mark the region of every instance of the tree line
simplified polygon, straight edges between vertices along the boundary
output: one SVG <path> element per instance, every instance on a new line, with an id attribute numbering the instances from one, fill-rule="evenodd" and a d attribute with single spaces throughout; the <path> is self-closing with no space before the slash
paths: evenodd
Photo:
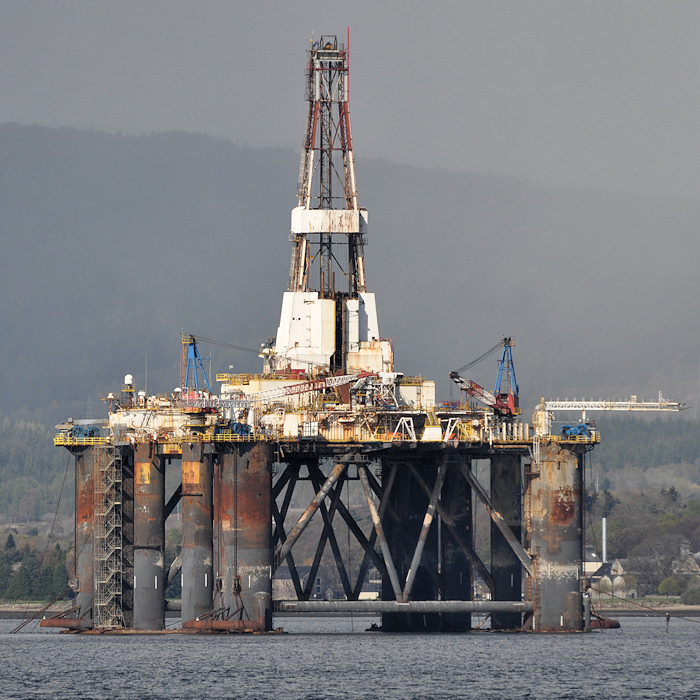
<path id="1" fill-rule="evenodd" d="M 683 414 L 662 417 L 658 415 L 651 419 L 638 416 L 618 416 L 611 414 L 597 414 L 597 421 L 602 437 L 601 443 L 593 453 L 593 458 L 606 472 L 615 471 L 630 466 L 637 467 L 643 471 L 651 467 L 674 464 L 700 464 L 700 440 L 698 440 L 698 421 L 685 419 Z M 700 487 L 700 468 L 697 468 L 697 483 Z"/>
<path id="2" fill-rule="evenodd" d="M 69 578 L 67 558 L 67 553 L 58 542 L 48 549 L 39 547 L 37 543 L 30 543 L 29 538 L 25 538 L 24 544 L 19 544 L 16 539 L 16 535 L 10 531 L 5 539 L 4 546 L 0 553 L 0 599 L 12 601 L 50 601 L 60 597 L 68 591 L 68 582 Z"/>

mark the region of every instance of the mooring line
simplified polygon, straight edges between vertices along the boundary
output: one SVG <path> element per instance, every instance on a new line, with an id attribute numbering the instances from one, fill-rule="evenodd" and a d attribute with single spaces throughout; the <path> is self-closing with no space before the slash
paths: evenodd
<path id="1" fill-rule="evenodd" d="M 42 555 L 41 563 L 39 569 L 32 591 L 32 599 L 39 582 L 39 575 L 43 570 L 45 565 L 47 552 L 52 540 L 64 490 L 67 476 L 70 465 L 70 453 L 67 462 L 52 524 L 44 551 Z M 30 603 L 28 602 L 25 608 L 24 615 L 24 620 L 17 627 L 10 631 L 10 635 L 18 632 L 31 622 L 48 610 L 52 605 L 65 597 L 70 591 L 70 587 L 32 615 L 28 615 Z"/>

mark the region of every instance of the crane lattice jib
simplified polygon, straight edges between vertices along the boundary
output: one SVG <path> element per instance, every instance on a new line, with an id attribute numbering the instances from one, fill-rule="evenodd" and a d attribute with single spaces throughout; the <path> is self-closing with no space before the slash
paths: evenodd
<path id="1" fill-rule="evenodd" d="M 555 411 L 581 411 L 581 420 L 586 421 L 586 411 L 621 411 L 666 412 L 679 411 L 686 407 L 684 403 L 669 401 L 663 398 L 660 391 L 658 401 L 637 401 L 637 397 L 633 395 L 629 400 L 622 401 L 600 400 L 548 400 L 542 397 L 536 408 L 533 417 L 536 435 L 540 438 L 547 435 L 551 432 L 551 425 Z"/>
<path id="2" fill-rule="evenodd" d="M 584 400 L 544 400 L 544 409 L 548 411 L 559 411 L 576 410 L 587 411 L 591 410 L 610 411 L 680 411 L 686 406 L 683 403 L 668 401 L 662 398 L 655 402 L 638 402 L 635 396 L 628 400 L 622 401 L 596 400 L 598 401 Z"/>
<path id="3" fill-rule="evenodd" d="M 262 403 L 300 394 L 320 391 L 349 384 L 355 382 L 359 379 L 370 376 L 376 376 L 376 374 L 363 372 L 364 373 L 329 377 L 311 381 L 292 384 L 251 394 L 241 394 L 240 398 L 226 399 L 214 397 L 210 398 L 184 398 L 177 405 L 188 408 L 241 408 L 248 407 L 254 403 Z"/>

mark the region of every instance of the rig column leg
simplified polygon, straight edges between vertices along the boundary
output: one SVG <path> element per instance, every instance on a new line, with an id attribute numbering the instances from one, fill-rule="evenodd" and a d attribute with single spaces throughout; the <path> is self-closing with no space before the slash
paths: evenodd
<path id="1" fill-rule="evenodd" d="M 521 538 L 521 521 L 522 517 L 521 496 L 521 468 L 519 455 L 493 455 L 491 459 L 490 480 L 490 496 L 495 509 L 499 512 L 518 540 Z M 491 520 L 491 573 L 494 584 L 494 601 L 520 601 L 522 594 L 522 571 L 521 562 L 495 523 Z M 505 630 L 519 629 L 522 623 L 520 613 L 491 613 L 491 629 Z"/>
<path id="2" fill-rule="evenodd" d="M 535 559 L 535 575 L 531 585 L 531 597 L 535 607 L 533 625 L 534 631 L 578 631 L 583 629 L 583 614 L 580 581 L 583 557 L 582 489 L 583 481 L 583 457 L 554 443 L 543 442 L 540 446 L 539 461 L 533 463 L 526 494 L 527 521 L 529 525 L 530 549 Z"/>
<path id="3" fill-rule="evenodd" d="M 137 443 L 134 453 L 134 520 L 133 589 L 133 630 L 159 630 L 164 628 L 165 593 L 164 560 L 165 532 L 164 519 L 165 484 L 163 460 L 156 454 L 156 445 L 152 443 Z"/>
<path id="4" fill-rule="evenodd" d="M 264 611 L 265 619 L 260 621 L 266 630 L 271 630 L 272 566 L 273 562 L 272 541 L 272 449 L 269 444 L 260 442 L 226 446 L 221 449 L 215 480 L 215 527 L 219 530 L 216 556 L 217 588 L 222 606 L 229 608 L 230 614 L 241 620 L 256 620 Z"/>
<path id="5" fill-rule="evenodd" d="M 76 496 L 75 513 L 75 540 L 74 544 L 75 560 L 75 579 L 73 583 L 77 591 L 76 603 L 80 608 L 79 614 L 86 619 L 92 618 L 92 610 L 94 598 L 93 586 L 94 582 L 94 498 L 96 454 L 99 449 L 93 446 L 75 450 L 75 492 Z"/>
<path id="6" fill-rule="evenodd" d="M 134 595 L 133 590 L 134 576 L 134 449 L 123 449 L 122 454 L 122 550 L 122 607 L 125 628 L 130 630 L 133 626 L 133 605 Z"/>
<path id="7" fill-rule="evenodd" d="M 212 514 L 212 454 L 205 454 L 202 443 L 182 443 L 182 495 L 181 499 L 182 513 L 182 621 L 194 619 L 212 609 L 213 577 Z"/>

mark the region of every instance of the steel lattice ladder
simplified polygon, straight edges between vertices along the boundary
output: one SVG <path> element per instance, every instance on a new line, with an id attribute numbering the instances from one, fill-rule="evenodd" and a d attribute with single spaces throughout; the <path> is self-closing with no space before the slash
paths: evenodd
<path id="1" fill-rule="evenodd" d="M 109 629 L 125 627 L 122 605 L 122 457 L 119 447 L 106 446 L 99 460 L 99 468 L 95 476 L 95 503 L 94 530 L 95 544 L 94 565 L 94 628 Z"/>

